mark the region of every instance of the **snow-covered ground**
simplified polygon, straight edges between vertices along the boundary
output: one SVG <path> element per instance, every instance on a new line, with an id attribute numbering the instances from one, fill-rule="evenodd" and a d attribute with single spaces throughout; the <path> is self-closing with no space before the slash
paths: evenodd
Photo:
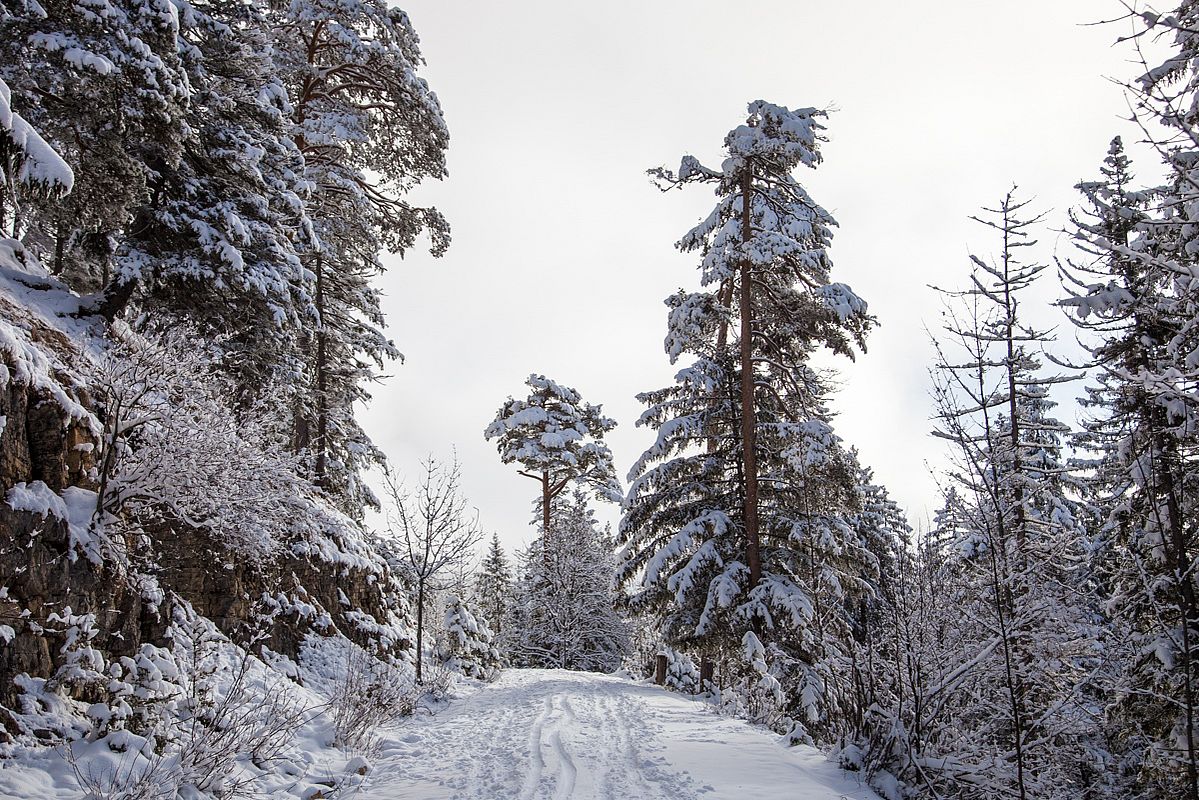
<path id="1" fill-rule="evenodd" d="M 496 683 L 464 696 L 437 716 L 406 721 L 398 732 L 386 738 L 362 797 L 372 800 L 606 800 L 741 800 L 878 800 L 875 795 L 851 774 L 842 772 L 811 747 L 784 747 L 779 737 L 741 721 L 717 715 L 711 707 L 656 687 L 609 675 L 551 670 L 509 670 Z"/>

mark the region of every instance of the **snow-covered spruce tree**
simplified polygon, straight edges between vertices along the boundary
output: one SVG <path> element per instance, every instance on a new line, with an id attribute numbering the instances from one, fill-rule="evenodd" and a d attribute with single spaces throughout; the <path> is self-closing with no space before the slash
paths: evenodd
<path id="1" fill-rule="evenodd" d="M 1087 494 L 1101 515 L 1102 526 L 1097 549 L 1095 579 L 1107 596 L 1108 647 L 1115 663 L 1106 732 L 1118 759 L 1115 780 L 1120 794 L 1136 798 L 1199 797 L 1199 578 L 1196 574 L 1199 546 L 1194 499 L 1199 481 L 1191 456 L 1196 445 L 1196 326 L 1199 319 L 1199 297 L 1191 274 L 1197 265 L 1194 211 L 1199 195 L 1194 164 L 1199 123 L 1189 109 L 1195 94 L 1189 83 L 1176 95 L 1173 80 L 1195 75 L 1193 64 L 1199 49 L 1193 30 L 1199 10 L 1187 3 L 1173 23 L 1179 25 L 1176 40 L 1183 57 L 1142 77 L 1140 113 L 1173 127 L 1179 138 L 1164 151 L 1169 182 L 1149 191 L 1133 190 L 1130 165 L 1119 140 L 1114 140 L 1098 181 L 1079 184 L 1090 207 L 1075 215 L 1076 238 L 1085 256 L 1064 271 L 1073 320 L 1087 332 L 1094 375 L 1083 402 L 1089 413 L 1078 442 L 1089 451 Z"/>
<path id="2" fill-rule="evenodd" d="M 492 631 L 499 635 L 502 631 L 507 608 L 512 596 L 513 576 L 509 560 L 499 541 L 497 534 L 493 533 L 488 550 L 474 576 L 474 590 L 479 614 L 487 623 Z"/>
<path id="3" fill-rule="evenodd" d="M 38 258 L 82 292 L 98 290 L 111 280 L 114 250 L 130 219 L 140 207 L 153 203 L 154 185 L 163 171 L 176 163 L 181 151 L 180 118 L 187 99 L 187 86 L 177 52 L 178 25 L 174 5 L 168 0 L 88 0 L 46 0 L 40 3 L 6 0 L 0 3 L 0 77 L 11 89 L 13 106 L 71 166 L 75 185 L 69 196 L 50 202 L 28 197 L 17 212 L 11 191 L 0 192 L 0 218 L 8 218 L 2 226 L 24 241 Z"/>
<path id="4" fill-rule="evenodd" d="M 532 390 L 525 399 L 508 398 L 484 432 L 486 440 L 496 439 L 498 450 L 503 464 L 518 463 L 522 468 L 518 473 L 541 483 L 541 524 L 543 537 L 553 535 L 554 527 L 551 512 L 555 500 L 569 484 L 590 489 L 598 499 L 619 503 L 624 498 L 613 465 L 611 452 L 603 440 L 604 435 L 615 427 L 615 421 L 602 415 L 602 406 L 585 403 L 576 389 L 559 384 L 543 375 L 531 374 L 525 383 Z"/>
<path id="5" fill-rule="evenodd" d="M 689 358 L 672 387 L 639 396 L 649 407 L 638 423 L 658 430 L 657 441 L 630 470 L 631 487 L 619 533 L 623 548 L 617 577 L 631 589 L 629 604 L 637 614 L 652 614 L 666 642 L 716 659 L 730 655 L 734 674 L 756 672 L 746 655 L 764 651 L 787 692 L 789 714 L 802 722 L 795 735 L 842 725 L 842 705 L 850 701 L 848 666 L 852 635 L 849 608 L 869 587 L 861 572 L 872 560 L 848 520 L 856 503 L 855 462 L 831 430 L 826 380 L 808 361 L 821 346 L 850 357 L 873 323 L 864 302 L 843 284 L 830 282 L 828 248 L 834 221 L 792 176 L 793 169 L 818 165 L 822 111 L 794 110 L 759 101 L 750 104 L 748 121 L 728 134 L 721 169 L 710 169 L 688 155 L 677 173 L 662 168 L 651 172 L 669 187 L 698 183 L 713 185 L 719 201 L 713 212 L 678 243 L 681 250 L 701 252 L 701 291 L 671 296 L 666 350 L 672 362 Z"/>
<path id="6" fill-rule="evenodd" d="M 304 162 L 290 137 L 290 105 L 271 58 L 268 21 L 261 6 L 236 0 L 193 0 L 179 3 L 179 51 L 190 89 L 183 121 L 183 154 L 178 164 L 158 170 L 152 202 L 140 209 L 120 251 L 118 276 L 132 289 L 137 284 L 136 305 L 150 312 L 150 322 L 169 325 L 182 316 L 210 338 L 221 337 L 225 369 L 236 378 L 235 400 L 248 403 L 279 402 L 274 387 L 292 382 L 301 369 L 300 328 L 314 321 L 311 281 L 305 277 L 296 248 L 314 243 L 302 196 Z M 275 408 L 270 415 L 277 419 L 291 410 Z"/>
<path id="7" fill-rule="evenodd" d="M 493 643 L 494 635 L 484 618 L 458 596 L 450 595 L 446 600 L 445 628 L 441 645 L 442 659 L 450 668 L 466 676 L 480 680 L 491 680 L 500 668 L 501 660 L 499 651 Z"/>
<path id="8" fill-rule="evenodd" d="M 275 60 L 292 102 L 292 139 L 305 160 L 304 178 L 312 189 L 306 205 L 318 242 L 301 253 L 318 318 L 305 340 L 307 367 L 294 393 L 293 447 L 308 455 L 312 477 L 349 513 L 356 516 L 375 501 L 358 473 L 383 457 L 354 419 L 353 404 L 368 397 L 366 386 L 383 364 L 400 354 L 384 334 L 379 292 L 370 282 L 383 270 L 379 252 L 405 253 L 423 232 L 431 234 L 433 254 L 440 255 L 449 244 L 448 224 L 435 209 L 413 207 L 403 198 L 423 179 L 444 177 L 448 131 L 436 96 L 417 72 L 423 63 L 416 34 L 406 14 L 381 0 L 291 0 L 274 4 Z"/>
<path id="9" fill-rule="evenodd" d="M 943 714 L 924 718 L 923 750 L 908 762 L 920 766 L 919 778 L 941 797 L 1009 796 L 1022 798 L 1075 798 L 1088 786 L 1100 736 L 1094 706 L 1081 689 L 1099 660 L 1087 609 L 1083 511 L 1075 500 L 1061 450 L 1068 428 L 1051 416 L 1050 387 L 1067 379 L 1043 373 L 1038 352 L 1049 342 L 1048 334 L 1028 324 L 1019 302 L 1046 266 L 1021 259 L 1022 249 L 1036 244 L 1029 236 L 1040 217 L 1024 217 L 1027 205 L 1009 192 L 989 216 L 975 219 L 999 233 L 1003 246 L 994 262 L 973 256 L 969 289 L 947 293 L 947 315 L 933 378 L 938 413 L 936 435 L 950 443 L 952 464 L 944 479 L 955 490 L 941 517 L 952 526 L 941 535 L 951 548 L 944 555 L 946 613 L 950 615 L 942 652 L 943 670 L 930 678 Z"/>
<path id="10" fill-rule="evenodd" d="M 509 620 L 501 639 L 510 662 L 518 666 L 547 667 L 608 672 L 618 668 L 631 649 L 629 627 L 615 609 L 614 559 L 610 532 L 600 529 L 585 494 L 577 488 L 571 495 L 554 498 L 552 537 L 540 536 L 519 558 L 519 576 L 511 603 Z"/>

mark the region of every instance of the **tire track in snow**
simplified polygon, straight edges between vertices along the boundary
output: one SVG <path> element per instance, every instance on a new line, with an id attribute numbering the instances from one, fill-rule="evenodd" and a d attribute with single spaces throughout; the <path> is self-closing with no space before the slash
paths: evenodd
<path id="1" fill-rule="evenodd" d="M 572 722 L 576 722 L 578 718 L 570 702 L 569 697 L 563 696 L 561 699 L 561 709 L 569 719 Z"/>
<path id="2" fill-rule="evenodd" d="M 480 689 L 436 717 L 407 724 L 388 745 L 362 798 L 375 800 L 697 800 L 697 791 L 711 798 L 708 788 L 698 789 L 695 780 L 666 761 L 668 753 L 660 739 L 666 729 L 661 714 L 652 704 L 655 696 L 645 688 L 610 676 L 558 672 L 511 670 L 495 685 Z"/>
<path id="3" fill-rule="evenodd" d="M 570 755 L 568 750 L 562 742 L 561 731 L 555 730 L 550 737 L 550 741 L 559 759 L 559 770 L 555 795 L 555 800 L 569 800 L 573 795 L 577 779 L 578 772 L 573 760 Z"/>
<path id="4" fill-rule="evenodd" d="M 541 751 L 544 726 L 553 710 L 552 697 L 547 695 L 544 701 L 543 709 L 536 719 L 530 731 L 528 749 L 529 766 L 520 796 L 521 800 L 533 800 L 541 781 L 546 764 Z"/>

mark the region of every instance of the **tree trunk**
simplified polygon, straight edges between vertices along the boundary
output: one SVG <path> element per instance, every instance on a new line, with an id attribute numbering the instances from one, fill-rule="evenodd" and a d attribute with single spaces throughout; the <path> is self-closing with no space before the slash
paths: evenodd
<path id="1" fill-rule="evenodd" d="M 315 483 L 322 488 L 326 488 L 328 417 L 327 392 L 328 388 L 327 341 L 325 315 L 323 267 L 323 257 L 318 253 L 316 261 L 316 281 L 315 302 L 319 320 L 316 343 L 315 369 L 316 373 L 317 428 L 314 473 Z"/>
<path id="2" fill-rule="evenodd" d="M 666 676 L 668 660 L 666 655 L 660 654 L 656 656 L 655 671 L 655 683 L 660 686 L 664 685 Z"/>
<path id="3" fill-rule="evenodd" d="M 1023 568 L 1026 545 L 1026 518 L 1024 506 L 1023 487 L 1019 481 L 1023 468 L 1020 447 L 1021 429 L 1017 394 L 1015 328 L 1016 308 L 1010 281 L 1010 268 L 1012 257 L 1011 228 L 1009 209 L 1011 198 L 1010 192 L 1003 204 L 1003 266 L 1004 270 L 1003 301 L 1005 315 L 1006 367 L 1010 429 L 1010 441 L 1012 449 L 1012 474 L 1018 477 L 1014 489 L 1015 522 L 1014 526 L 1018 563 Z"/>
<path id="4" fill-rule="evenodd" d="M 753 363 L 753 334 L 752 275 L 751 264 L 748 258 L 743 257 L 741 262 L 740 313 L 741 419 L 745 488 L 743 514 L 750 587 L 756 586 L 761 577 L 762 570 L 760 554 L 758 515 L 758 480 L 756 458 L 756 422 Z M 749 243 L 752 237 L 751 223 L 752 169 L 747 163 L 742 176 L 742 202 L 741 237 L 743 245 Z"/>
<path id="5" fill-rule="evenodd" d="M 415 660 L 416 674 L 416 680 L 418 684 L 423 683 L 423 674 L 422 670 L 423 658 L 423 625 L 425 590 L 425 584 L 424 579 L 418 579 L 418 600 L 416 612 L 416 656 Z"/>
<path id="6" fill-rule="evenodd" d="M 543 471 L 542 476 L 542 511 L 543 533 L 542 542 L 544 563 L 548 567 L 550 563 L 549 550 L 551 511 L 550 505 L 551 501 L 550 476 L 548 471 Z"/>
<path id="7" fill-rule="evenodd" d="M 88 308 L 86 313 L 97 313 L 108 322 L 112 323 L 128 304 L 132 298 L 137 282 L 134 278 L 123 281 L 118 278 L 107 284 L 102 292 L 99 302 L 92 308 Z M 82 308 L 81 314 L 85 312 Z"/>
<path id="8" fill-rule="evenodd" d="M 60 215 L 56 221 L 54 260 L 54 266 L 53 271 L 55 275 L 62 276 L 64 255 L 64 246 L 63 221 Z"/>

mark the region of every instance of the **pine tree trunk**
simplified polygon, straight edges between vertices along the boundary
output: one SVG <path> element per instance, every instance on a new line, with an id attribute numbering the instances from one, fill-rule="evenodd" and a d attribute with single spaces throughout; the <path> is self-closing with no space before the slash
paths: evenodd
<path id="1" fill-rule="evenodd" d="M 328 379 L 327 352 L 327 339 L 325 327 L 325 316 L 323 262 L 322 256 L 318 253 L 316 261 L 316 281 L 315 302 L 319 320 L 316 343 L 315 367 L 316 371 L 317 430 L 316 443 L 316 456 L 314 468 L 315 483 L 325 489 L 327 463 L 328 407 L 327 399 Z"/>
<path id="2" fill-rule="evenodd" d="M 548 471 L 543 471 L 542 476 L 542 511 L 543 531 L 542 542 L 543 560 L 546 566 L 550 565 L 549 550 L 551 511 L 550 505 L 551 501 L 550 476 Z"/>
<path id="3" fill-rule="evenodd" d="M 743 516 L 746 538 L 746 554 L 749 570 L 749 581 L 751 589 L 760 581 L 762 571 L 760 553 L 758 514 L 758 480 L 756 458 L 756 418 L 754 388 L 753 341 L 752 268 L 749 258 L 743 256 L 740 267 L 740 341 L 742 446 L 745 486 Z M 744 246 L 752 239 L 751 220 L 752 169 L 747 163 L 742 176 L 742 201 L 741 238 Z"/>

